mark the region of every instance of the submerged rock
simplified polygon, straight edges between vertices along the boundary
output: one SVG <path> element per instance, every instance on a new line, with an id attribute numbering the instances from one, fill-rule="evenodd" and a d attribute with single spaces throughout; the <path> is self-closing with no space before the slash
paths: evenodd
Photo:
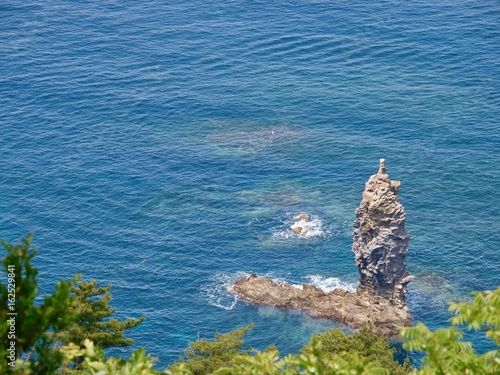
<path id="1" fill-rule="evenodd" d="M 352 248 L 360 274 L 360 284 L 354 294 L 338 288 L 328 293 L 312 285 L 303 284 L 301 289 L 285 284 L 278 284 L 269 279 L 260 277 L 253 274 L 249 277 L 237 280 L 231 290 L 247 301 L 283 307 L 304 309 L 314 316 L 332 318 L 354 328 L 358 328 L 365 325 L 373 325 L 377 332 L 386 336 L 397 336 L 397 328 L 411 324 L 411 317 L 405 300 L 406 286 L 413 277 L 406 272 L 405 259 L 408 249 L 409 235 L 405 227 L 405 215 L 403 206 L 399 203 L 397 194 L 400 182 L 389 180 L 384 159 L 381 159 L 379 172 L 371 177 L 366 184 L 361 203 L 356 212 L 355 228 Z"/>

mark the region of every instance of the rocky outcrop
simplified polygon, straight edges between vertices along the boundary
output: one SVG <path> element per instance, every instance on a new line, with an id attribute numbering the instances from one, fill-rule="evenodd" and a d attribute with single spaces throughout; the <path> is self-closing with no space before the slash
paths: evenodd
<path id="1" fill-rule="evenodd" d="M 355 261 L 360 273 L 360 284 L 357 291 L 362 290 L 379 295 L 388 299 L 395 304 L 405 305 L 405 297 L 407 289 L 407 284 L 414 278 L 406 272 L 405 260 L 408 250 L 409 234 L 405 227 L 405 214 L 404 209 L 398 199 L 399 181 L 390 181 L 384 159 L 381 159 L 379 172 L 372 176 L 366 183 L 362 201 L 356 212 L 352 249 L 355 254 Z"/>
<path id="2" fill-rule="evenodd" d="M 380 334 L 387 336 L 397 335 L 397 328 L 411 324 L 411 317 L 405 300 L 406 286 L 412 278 L 406 271 L 405 260 L 408 248 L 409 235 L 405 227 L 405 214 L 396 194 L 401 183 L 389 180 L 384 160 L 381 159 L 379 172 L 371 177 L 366 184 L 362 201 L 356 212 L 353 249 L 360 274 L 360 284 L 354 294 L 339 288 L 327 293 L 311 285 L 303 284 L 301 289 L 287 284 L 278 284 L 269 279 L 255 276 L 240 279 L 232 286 L 232 290 L 245 300 L 255 303 L 272 305 L 282 307 L 304 309 L 314 316 L 332 318 L 356 329 L 365 325 L 373 325 Z"/>
<path id="3" fill-rule="evenodd" d="M 296 218 L 298 221 L 293 224 L 290 228 L 294 233 L 302 236 L 306 236 L 311 233 L 311 229 L 307 227 L 310 225 L 309 218 L 309 214 L 305 213 L 300 213 Z"/>
<path id="4" fill-rule="evenodd" d="M 313 285 L 303 284 L 302 289 L 286 284 L 278 284 L 267 278 L 259 277 L 253 274 L 247 278 L 238 279 L 232 287 L 232 290 L 245 300 L 255 303 L 287 308 L 294 308 L 303 309 L 313 316 L 334 319 L 353 328 L 357 328 L 367 325 L 372 325 L 379 334 L 390 337 L 397 335 L 397 328 L 411 324 L 411 318 L 407 308 L 395 305 L 385 298 L 365 291 L 359 291 L 351 293 L 342 289 L 335 289 L 328 294 Z"/>

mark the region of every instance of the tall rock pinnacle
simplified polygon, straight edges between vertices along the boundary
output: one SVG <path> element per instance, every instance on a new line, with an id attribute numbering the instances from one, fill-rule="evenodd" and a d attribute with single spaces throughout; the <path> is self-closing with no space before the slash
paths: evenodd
<path id="1" fill-rule="evenodd" d="M 287 308 L 296 308 L 308 311 L 312 316 L 332 318 L 354 328 L 358 328 L 372 324 L 379 334 L 387 336 L 397 336 L 399 327 L 410 326 L 412 319 L 405 299 L 406 287 L 413 277 L 406 272 L 405 261 L 410 236 L 405 227 L 405 214 L 403 206 L 399 203 L 397 194 L 400 182 L 389 180 L 384 159 L 381 159 L 379 172 L 369 178 L 364 191 L 361 204 L 356 210 L 354 237 L 352 248 L 360 274 L 360 284 L 355 293 L 338 288 L 328 292 L 309 284 L 304 284 L 300 287 L 284 283 L 278 283 L 270 279 L 253 274 L 239 279 L 231 286 L 231 291 L 238 294 L 240 298 L 253 303 L 271 305 Z"/>
<path id="2" fill-rule="evenodd" d="M 352 249 L 355 254 L 356 265 L 360 273 L 360 284 L 357 291 L 367 291 L 381 296 L 389 300 L 396 305 L 405 304 L 406 285 L 414 278 L 406 270 L 405 260 L 408 250 L 408 245 L 410 236 L 405 227 L 405 214 L 404 209 L 398 199 L 399 181 L 391 181 L 388 175 L 385 160 L 381 158 L 379 171 L 366 182 L 360 205 L 356 210 L 356 219 L 354 223 L 353 245 Z"/>

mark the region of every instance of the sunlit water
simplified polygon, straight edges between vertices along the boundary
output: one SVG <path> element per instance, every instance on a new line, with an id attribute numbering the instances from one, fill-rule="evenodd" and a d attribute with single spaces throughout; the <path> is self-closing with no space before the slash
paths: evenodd
<path id="1" fill-rule="evenodd" d="M 273 342 L 283 353 L 296 352 L 312 334 L 339 324 L 293 311 L 247 305 L 227 291 L 236 278 L 255 272 L 299 286 L 306 281 L 330 291 L 333 287 L 356 288 L 358 277 L 351 248 L 352 224 L 366 179 L 378 170 L 378 158 L 385 157 L 391 178 L 403 181 L 399 197 L 405 208 L 411 238 L 407 269 L 417 277 L 410 285 L 409 303 L 414 319 L 435 328 L 447 325 L 447 301 L 467 299 L 469 291 L 495 288 L 500 285 L 499 225 L 500 35 L 500 8 L 497 2 L 471 1 L 438 2 L 432 1 L 171 1 L 125 2 L 6 1 L 0 5 L 0 136 L 0 236 L 12 242 L 33 230 L 40 251 L 34 262 L 40 268 L 41 292 L 50 292 L 57 280 L 81 273 L 87 278 L 113 284 L 113 303 L 120 318 L 147 315 L 146 321 L 128 334 L 137 344 L 111 353 L 125 355 L 142 346 L 159 358 L 158 369 L 174 361 L 188 342 L 255 322 L 246 342 L 261 350 Z M 307 237 L 292 231 L 301 213 L 308 213 L 314 223 Z M 488 347 L 486 341 L 476 340 L 480 351 Z"/>

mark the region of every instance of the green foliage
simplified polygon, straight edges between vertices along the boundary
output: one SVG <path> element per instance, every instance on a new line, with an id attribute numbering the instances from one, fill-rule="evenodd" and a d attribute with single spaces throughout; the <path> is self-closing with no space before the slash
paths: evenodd
<path id="1" fill-rule="evenodd" d="M 100 348 L 105 348 L 121 346 L 128 346 L 134 343 L 135 340 L 124 338 L 124 334 L 125 330 L 132 328 L 144 321 L 145 317 L 137 319 L 127 319 L 123 322 L 116 319 L 103 320 L 113 315 L 117 309 L 109 307 L 111 285 L 104 287 L 96 287 L 97 282 L 94 280 L 90 282 L 79 282 L 72 290 L 75 300 L 73 304 L 68 308 L 71 313 L 76 315 L 76 319 L 66 327 L 52 334 L 54 340 L 66 344 L 74 343 L 82 346 L 87 339 Z M 84 358 L 77 356 L 75 359 L 75 369 L 81 369 Z"/>
<path id="2" fill-rule="evenodd" d="M 184 351 L 186 359 L 180 357 L 180 362 L 172 365 L 168 369 L 171 373 L 176 374 L 190 373 L 194 375 L 200 375 L 211 374 L 216 370 L 223 367 L 231 366 L 235 358 L 238 354 L 244 342 L 243 338 L 248 331 L 253 328 L 253 324 L 246 326 L 222 335 L 217 332 L 214 341 L 202 340 L 190 343 L 188 349 Z"/>
<path id="3" fill-rule="evenodd" d="M 452 327 L 431 332 L 426 326 L 420 323 L 413 327 L 401 328 L 400 335 L 406 339 L 405 347 L 412 351 L 421 351 L 425 353 L 422 363 L 422 369 L 413 374 L 429 375 L 480 374 L 500 374 L 500 350 L 496 349 L 479 356 L 474 350 L 471 343 L 462 341 L 462 333 L 456 327 L 467 323 L 469 329 L 478 330 L 485 326 L 486 335 L 494 340 L 497 346 L 499 345 L 500 319 L 500 287 L 494 292 L 489 291 L 478 293 L 474 293 L 474 297 L 471 303 L 451 304 L 450 310 L 457 315 L 451 319 Z"/>
<path id="4" fill-rule="evenodd" d="M 317 338 L 313 337 L 307 349 L 297 356 L 289 355 L 279 360 L 279 354 L 276 349 L 267 350 L 261 353 L 257 351 L 254 355 L 244 354 L 236 357 L 233 366 L 224 368 L 218 370 L 213 374 L 220 375 L 298 375 L 302 374 L 319 375 L 389 375 L 390 371 L 380 366 L 378 362 L 361 357 L 356 353 L 342 353 L 342 355 L 329 353 L 327 355 L 320 342 Z M 185 374 L 174 374 L 177 375 L 187 375 Z"/>
<path id="5" fill-rule="evenodd" d="M 296 357 L 295 363 L 301 370 L 295 374 L 328 375 L 390 375 L 390 371 L 384 368 L 376 361 L 372 361 L 367 358 L 359 356 L 356 352 L 337 354 L 333 355 L 324 350 L 322 343 L 319 339 L 313 336 L 307 350 L 303 350 L 301 354 Z"/>
<path id="6" fill-rule="evenodd" d="M 70 293 L 76 278 L 71 281 L 61 281 L 56 284 L 56 289 L 51 295 L 43 297 L 43 302 L 35 304 L 38 294 L 38 271 L 31 263 L 33 257 L 37 254 L 37 250 L 30 249 L 32 238 L 31 233 L 17 245 L 13 245 L 3 240 L 0 241 L 7 253 L 2 262 L 6 277 L 2 277 L 0 281 L 0 355 L 0 373 L 4 374 L 10 371 L 19 374 L 53 374 L 63 361 L 64 357 L 60 351 L 53 348 L 51 338 L 45 334 L 47 330 L 57 331 L 63 329 L 75 318 L 69 308 L 73 300 Z M 14 371 L 9 365 L 10 359 L 8 359 L 12 342 L 15 343 L 15 356 L 18 361 L 17 366 Z M 8 319 L 15 318 L 15 338 L 9 338 L 10 326 Z M 23 355 L 29 355 L 29 359 L 24 363 L 19 362 Z M 15 298 L 13 291 L 9 290 L 9 286 L 15 285 Z M 8 315 L 12 313 L 17 313 L 17 315 Z"/>
<path id="7" fill-rule="evenodd" d="M 110 290 L 111 286 L 103 287 L 96 287 L 97 282 L 94 280 L 90 282 L 79 282 L 77 286 L 71 289 L 76 299 L 70 308 L 71 312 L 77 315 L 76 320 L 68 326 L 58 331 L 53 335 L 56 340 L 66 344 L 72 343 L 79 344 L 83 344 L 86 339 L 90 340 L 98 347 L 105 348 L 119 346 L 128 346 L 134 343 L 135 340 L 124 338 L 124 331 L 134 327 L 144 321 L 145 317 L 137 319 L 127 319 L 123 322 L 116 319 L 103 320 L 115 313 L 116 309 L 109 306 L 109 302 L 111 298 Z"/>
<path id="8" fill-rule="evenodd" d="M 500 374 L 500 288 L 493 292 L 475 293 L 471 303 L 451 304 L 450 309 L 455 315 L 451 320 L 452 326 L 431 332 L 424 324 L 400 329 L 407 350 L 425 352 L 421 370 L 411 368 L 408 363 L 401 365 L 393 359 L 395 349 L 391 348 L 386 339 L 375 334 L 371 328 L 364 328 L 349 336 L 337 328 L 311 337 L 311 342 L 302 349 L 299 355 L 290 355 L 280 358 L 278 350 L 273 346 L 263 351 L 241 351 L 244 336 L 254 325 L 250 325 L 222 335 L 217 332 L 213 341 L 203 340 L 191 343 L 179 362 L 169 367 L 165 373 L 172 375 L 366 375 L 402 375 L 410 372 L 415 375 Z M 153 359 L 141 349 L 133 353 L 129 360 L 118 358 L 105 359 L 103 348 L 130 345 L 134 341 L 124 338 L 124 331 L 141 323 L 145 318 L 121 320 L 108 319 L 116 310 L 109 307 L 111 286 L 97 288 L 96 281 L 78 283 L 75 287 L 76 280 L 57 282 L 55 292 L 38 302 L 38 271 L 30 264 L 37 251 L 30 249 L 32 235 L 15 245 L 0 241 L 7 253 L 2 263 L 7 276 L 0 283 L 0 374 L 31 375 L 44 374 L 112 375 L 150 375 L 158 373 L 152 368 Z M 471 343 L 462 341 L 461 326 L 470 330 L 484 329 L 485 333 L 498 347 L 480 356 L 474 350 Z M 8 358 L 12 341 L 16 359 L 15 368 L 10 368 Z M 8 337 L 13 331 L 8 319 L 14 317 L 15 339 Z M 68 344 L 61 349 L 53 345 L 56 340 Z M 76 359 L 77 369 L 70 369 L 68 365 Z"/>
<path id="9" fill-rule="evenodd" d="M 81 375 L 153 375 L 158 373 L 152 367 L 153 358 L 145 353 L 143 348 L 138 350 L 131 354 L 130 359 L 127 361 L 120 358 L 110 358 L 105 361 L 104 352 L 101 348 L 96 348 L 92 342 L 88 340 L 84 340 L 83 349 L 74 344 L 70 344 L 64 347 L 62 351 L 65 355 L 67 364 L 75 358 L 84 357 L 83 370 L 77 372 Z"/>
<path id="10" fill-rule="evenodd" d="M 247 326 L 223 335 L 216 335 L 215 340 L 211 342 L 204 340 L 191 343 L 189 349 L 184 352 L 188 360 L 181 358 L 181 362 L 169 367 L 167 373 L 171 375 L 192 375 L 205 374 L 228 375 L 272 375 L 276 374 L 285 375 L 305 374 L 344 375 L 375 375 L 404 374 L 408 372 L 409 366 L 402 366 L 392 359 L 394 350 L 390 349 L 386 339 L 379 337 L 370 328 L 363 329 L 355 335 L 347 336 L 340 330 L 331 330 L 311 338 L 311 343 L 303 348 L 300 355 L 295 356 L 289 355 L 280 359 L 278 351 L 273 345 L 263 352 L 255 351 L 239 352 L 243 344 L 243 338 L 245 334 L 252 326 Z"/>
<path id="11" fill-rule="evenodd" d="M 402 365 L 394 359 L 395 348 L 391 348 L 387 339 L 376 334 L 372 327 L 363 327 L 358 331 L 350 335 L 346 335 L 341 329 L 331 329 L 312 337 L 314 340 L 322 343 L 322 351 L 325 357 L 331 359 L 331 358 L 346 357 L 350 355 L 355 355 L 359 358 L 371 362 L 378 361 L 380 366 L 388 370 L 390 374 L 397 375 L 407 374 L 411 369 L 408 360 Z M 311 344 L 305 346 L 302 350 L 303 354 L 311 351 Z"/>
<path id="12" fill-rule="evenodd" d="M 234 374 L 245 375 L 260 375 L 283 374 L 293 374 L 295 369 L 292 363 L 292 356 L 287 356 L 283 359 L 279 359 L 279 351 L 273 346 L 263 352 L 253 351 L 253 356 L 249 353 L 241 354 L 235 357 L 233 362 L 233 366 L 229 367 L 224 367 L 217 370 L 214 374 L 221 375 L 230 375 Z"/>
<path id="13" fill-rule="evenodd" d="M 457 315 L 450 320 L 453 325 L 459 325 L 468 324 L 468 329 L 480 330 L 482 326 L 486 326 L 486 336 L 491 338 L 495 342 L 497 346 L 500 346 L 500 286 L 495 292 L 489 291 L 473 293 L 473 299 L 470 304 L 464 303 L 457 304 L 452 302 L 449 310 Z"/>

